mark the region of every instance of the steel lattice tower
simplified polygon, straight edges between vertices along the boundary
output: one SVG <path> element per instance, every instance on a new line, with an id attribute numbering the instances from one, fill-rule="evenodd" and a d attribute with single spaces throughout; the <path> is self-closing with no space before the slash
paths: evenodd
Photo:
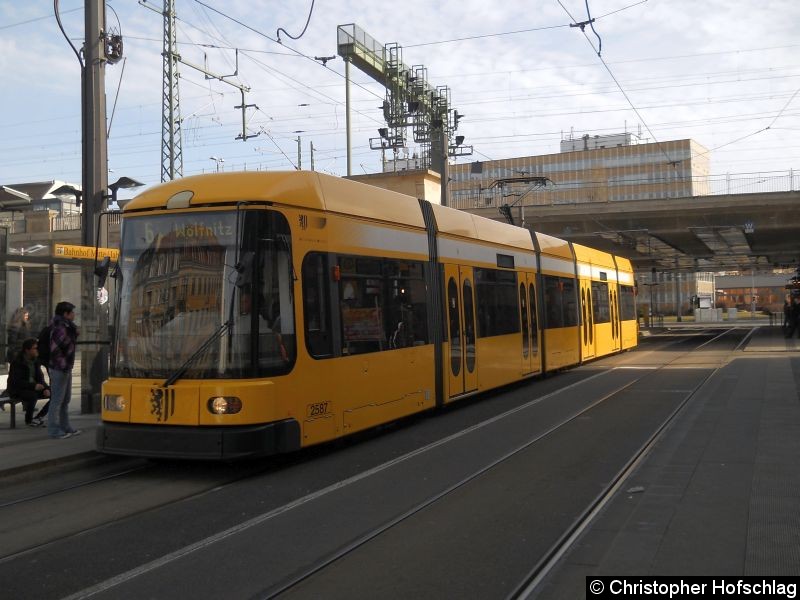
<path id="1" fill-rule="evenodd" d="M 163 84 L 162 113 L 162 136 L 161 151 L 162 157 L 161 180 L 163 182 L 182 176 L 183 172 L 180 109 L 178 80 L 179 76 L 178 68 L 179 58 L 177 53 L 175 0 L 164 0 L 163 19 L 164 24 L 163 41 Z"/>

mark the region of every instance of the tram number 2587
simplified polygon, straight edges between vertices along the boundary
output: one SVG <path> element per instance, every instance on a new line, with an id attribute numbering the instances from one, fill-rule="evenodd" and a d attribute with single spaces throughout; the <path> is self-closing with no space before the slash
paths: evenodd
<path id="1" fill-rule="evenodd" d="M 332 404 L 329 400 L 325 402 L 321 402 L 309 404 L 307 406 L 307 418 L 319 417 L 326 415 L 330 413 L 332 408 Z"/>

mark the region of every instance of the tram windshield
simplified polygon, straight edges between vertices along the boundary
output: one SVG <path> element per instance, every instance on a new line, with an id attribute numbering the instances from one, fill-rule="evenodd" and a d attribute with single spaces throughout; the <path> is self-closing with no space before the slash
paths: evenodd
<path id="1" fill-rule="evenodd" d="M 182 378 L 235 378 L 263 376 L 287 372 L 295 361 L 293 284 L 294 274 L 291 258 L 291 239 L 287 220 L 277 211 L 253 210 L 249 211 L 199 212 L 126 218 L 123 226 L 120 263 L 117 281 L 119 297 L 111 375 L 123 377 L 169 378 L 179 371 Z"/>

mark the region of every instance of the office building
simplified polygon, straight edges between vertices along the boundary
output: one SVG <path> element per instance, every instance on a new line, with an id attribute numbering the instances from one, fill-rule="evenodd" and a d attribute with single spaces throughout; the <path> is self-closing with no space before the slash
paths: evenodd
<path id="1" fill-rule="evenodd" d="M 461 209 L 508 205 L 541 205 L 620 202 L 632 200 L 682 198 L 709 194 L 709 151 L 691 139 L 639 144 L 631 133 L 562 139 L 560 153 L 520 157 L 451 165 L 449 188 L 450 206 Z"/>

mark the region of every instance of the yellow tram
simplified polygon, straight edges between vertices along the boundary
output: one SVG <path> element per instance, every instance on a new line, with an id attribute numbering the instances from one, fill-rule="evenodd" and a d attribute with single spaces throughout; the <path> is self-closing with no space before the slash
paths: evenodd
<path id="1" fill-rule="evenodd" d="M 102 425 L 98 431 L 97 448 L 105 453 L 158 457 L 225 459 L 285 452 L 320 443 L 523 379 L 633 347 L 637 342 L 633 271 L 627 259 L 371 186 L 313 172 L 294 172 L 224 173 L 189 177 L 159 185 L 133 199 L 124 207 L 120 258 L 116 274 L 118 297 L 110 376 L 103 386 Z"/>

